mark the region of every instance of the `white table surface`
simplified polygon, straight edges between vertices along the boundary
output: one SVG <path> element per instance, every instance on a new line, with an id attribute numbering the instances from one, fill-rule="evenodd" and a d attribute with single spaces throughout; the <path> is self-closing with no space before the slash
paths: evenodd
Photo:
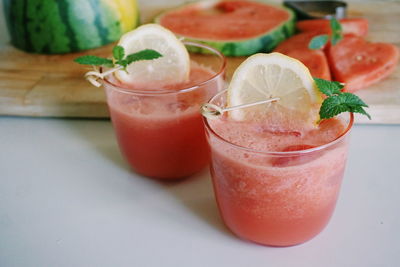
<path id="1" fill-rule="evenodd" d="M 302 245 L 286 248 L 265 247 L 238 239 L 225 228 L 218 214 L 212 191 L 209 174 L 207 170 L 184 181 L 171 183 L 162 183 L 142 177 L 131 172 L 119 153 L 110 121 L 70 120 L 0 117 L 0 267 L 95 266 L 219 266 L 264 266 L 339 266 L 343 267 L 400 266 L 400 174 L 399 170 L 400 126 L 354 126 L 348 166 L 337 207 L 329 226 L 314 239 Z"/>

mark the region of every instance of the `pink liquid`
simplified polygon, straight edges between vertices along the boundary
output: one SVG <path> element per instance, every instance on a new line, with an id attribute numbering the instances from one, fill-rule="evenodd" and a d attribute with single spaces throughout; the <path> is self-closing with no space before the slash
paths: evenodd
<path id="1" fill-rule="evenodd" d="M 347 137 L 327 148 L 303 154 L 299 153 L 286 156 L 276 156 L 270 154 L 244 150 L 226 143 L 209 133 L 209 140 L 212 151 L 212 165 L 211 170 L 217 202 L 224 221 L 228 227 L 238 236 L 262 244 L 274 246 L 288 246 L 297 244 L 307 241 L 319 233 L 327 224 L 333 212 L 338 195 L 346 163 L 347 151 Z M 259 151 L 293 151 L 308 149 L 326 144 L 334 140 L 344 132 L 347 125 L 337 119 L 333 119 L 323 122 L 319 129 L 309 130 L 288 131 L 286 127 L 273 127 L 263 124 L 251 122 L 229 122 L 224 119 L 209 122 L 211 127 L 220 136 L 232 143 Z"/>
<path id="2" fill-rule="evenodd" d="M 222 83 L 221 76 L 207 82 L 215 73 L 206 68 L 194 65 L 191 70 L 189 81 L 184 84 L 170 85 L 167 89 L 172 90 L 171 94 L 151 94 L 123 93 L 107 88 L 108 105 L 120 148 L 123 154 L 134 170 L 144 175 L 157 178 L 173 179 L 188 176 L 202 169 L 209 161 L 209 149 L 205 137 L 201 116 L 199 110 L 201 104 L 205 102 L 220 89 Z M 184 92 L 177 92 L 183 88 L 188 88 L 195 85 L 200 87 Z"/>

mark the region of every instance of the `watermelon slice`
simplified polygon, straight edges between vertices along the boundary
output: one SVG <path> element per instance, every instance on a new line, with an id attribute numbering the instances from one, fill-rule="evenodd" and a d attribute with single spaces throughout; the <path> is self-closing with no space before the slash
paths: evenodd
<path id="1" fill-rule="evenodd" d="M 352 34 L 358 36 L 363 36 L 367 35 L 368 31 L 368 21 L 363 18 L 348 18 L 339 20 L 342 26 L 343 34 Z M 299 31 L 304 31 L 302 32 L 311 31 L 318 31 L 322 33 L 331 33 L 330 25 L 330 21 L 325 19 L 315 19 L 313 20 L 305 20 L 297 22 L 296 27 Z"/>
<path id="2" fill-rule="evenodd" d="M 284 54 L 290 51 L 297 49 L 309 49 L 308 46 L 312 38 L 322 33 L 318 31 L 309 31 L 311 32 L 306 32 L 297 34 L 280 43 L 274 50 L 275 52 L 279 52 Z"/>
<path id="3" fill-rule="evenodd" d="M 299 60 L 309 69 L 312 76 L 323 79 L 330 80 L 331 76 L 329 68 L 327 59 L 323 51 L 319 50 L 312 50 L 308 48 L 308 44 L 313 37 L 319 34 L 319 32 L 305 32 L 293 36 L 288 39 L 280 44 L 279 43 L 278 47 L 273 51 L 281 53 Z"/>
<path id="4" fill-rule="evenodd" d="M 394 71 L 399 60 L 399 51 L 397 47 L 391 44 L 385 43 L 371 43 L 366 41 L 362 38 L 354 35 L 350 35 L 343 38 L 339 43 L 334 46 L 330 46 L 328 50 L 328 58 L 331 68 L 331 70 L 335 80 L 345 83 L 345 90 L 352 92 L 366 87 L 383 79 L 389 75 Z"/>
<path id="5" fill-rule="evenodd" d="M 295 49 L 284 53 L 288 56 L 296 59 L 302 62 L 309 70 L 312 76 L 315 77 L 327 80 L 331 80 L 331 76 L 329 68 L 328 61 L 323 51 L 319 50 L 301 49 Z"/>
<path id="6" fill-rule="evenodd" d="M 199 42 L 204 43 L 217 49 L 227 56 L 241 56 L 250 55 L 259 52 L 269 52 L 279 43 L 294 33 L 294 15 L 291 10 L 280 6 L 274 6 L 256 2 L 240 0 L 234 0 L 232 1 L 204 1 L 190 4 L 162 13 L 154 21 L 169 29 L 179 36 L 185 37 L 187 39 Z M 207 52 L 201 49 L 197 52 Z"/>

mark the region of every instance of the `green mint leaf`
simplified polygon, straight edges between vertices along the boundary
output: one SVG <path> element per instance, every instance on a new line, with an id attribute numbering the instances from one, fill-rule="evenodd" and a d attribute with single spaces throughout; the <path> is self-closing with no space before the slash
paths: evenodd
<path id="1" fill-rule="evenodd" d="M 127 69 L 125 68 L 129 65 L 127 60 L 125 59 L 120 60 L 116 61 L 116 65 L 117 64 L 122 66 L 125 71 Z"/>
<path id="2" fill-rule="evenodd" d="M 368 105 L 356 95 L 348 92 L 344 92 L 346 93 L 342 93 L 341 96 L 342 98 L 348 105 L 353 106 L 368 107 Z"/>
<path id="3" fill-rule="evenodd" d="M 334 95 L 329 97 L 324 100 L 321 106 L 319 113 L 321 119 L 328 119 L 333 117 L 343 112 L 350 111 L 348 106 L 344 103 L 342 98 L 338 95 Z"/>
<path id="4" fill-rule="evenodd" d="M 330 20 L 330 25 L 332 33 L 331 34 L 331 41 L 332 45 L 336 45 L 343 37 L 342 32 L 342 27 L 340 23 L 336 18 L 332 17 Z"/>
<path id="5" fill-rule="evenodd" d="M 332 32 L 340 32 L 342 31 L 342 27 L 339 21 L 334 17 L 333 16 L 330 20 L 330 25 Z"/>
<path id="6" fill-rule="evenodd" d="M 319 114 L 321 119 L 328 119 L 333 117 L 343 112 L 353 112 L 360 113 L 365 115 L 369 118 L 371 118 L 369 114 L 362 107 L 368 107 L 359 97 L 353 94 L 349 93 L 342 93 L 338 95 L 333 95 L 325 99 L 322 104 Z"/>
<path id="7" fill-rule="evenodd" d="M 335 94 L 341 94 L 341 90 L 342 90 L 344 86 L 340 83 L 336 81 L 330 81 L 314 77 L 314 80 L 319 90 L 324 94 L 328 96 L 331 96 Z"/>
<path id="8" fill-rule="evenodd" d="M 362 114 L 366 116 L 371 120 L 371 116 L 367 113 L 363 107 L 355 107 L 352 112 L 354 113 L 358 113 Z"/>
<path id="9" fill-rule="evenodd" d="M 114 47 L 112 53 L 113 51 L 113 57 L 117 60 L 121 60 L 123 59 L 125 55 L 125 51 L 123 47 L 118 45 Z"/>
<path id="10" fill-rule="evenodd" d="M 133 62 L 143 60 L 149 60 L 156 59 L 163 56 L 160 53 L 154 50 L 150 49 L 146 49 L 129 55 L 124 59 L 127 61 L 127 65 L 131 64 Z"/>
<path id="11" fill-rule="evenodd" d="M 325 34 L 323 35 L 319 35 L 312 38 L 308 46 L 309 49 L 316 50 L 322 49 L 326 44 L 328 42 L 329 36 Z"/>
<path id="12" fill-rule="evenodd" d="M 105 58 L 95 56 L 91 55 L 86 55 L 74 59 L 74 62 L 85 65 L 93 65 L 97 66 L 104 65 L 111 65 L 113 64 L 112 60 Z"/>
<path id="13" fill-rule="evenodd" d="M 339 41 L 343 39 L 343 37 L 341 34 L 337 35 L 339 34 L 333 34 L 331 40 L 332 45 L 336 45 Z"/>

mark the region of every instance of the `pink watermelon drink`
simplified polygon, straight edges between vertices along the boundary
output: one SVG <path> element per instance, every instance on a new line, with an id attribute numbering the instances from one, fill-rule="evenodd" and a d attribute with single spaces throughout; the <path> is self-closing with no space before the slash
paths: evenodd
<path id="1" fill-rule="evenodd" d="M 227 90 L 219 93 L 202 107 L 208 140 L 211 148 L 211 172 L 215 195 L 222 218 L 230 230 L 241 238 L 272 246 L 289 246 L 302 243 L 314 237 L 326 226 L 334 210 L 346 164 L 349 134 L 353 123 L 353 114 L 343 112 L 358 112 L 370 117 L 363 107 L 368 107 L 361 99 L 351 93 L 343 92 L 343 84 L 312 77 L 306 66 L 299 61 L 279 53 L 253 55 L 245 60 L 236 70 Z"/>
<path id="2" fill-rule="evenodd" d="M 347 116 L 326 120 L 317 128 L 312 130 L 302 129 L 294 131 L 288 130 L 288 125 L 269 124 L 260 120 L 251 122 L 230 120 L 228 115 L 215 120 L 205 119 L 205 123 L 212 156 L 211 171 L 215 194 L 219 209 L 224 222 L 232 232 L 242 238 L 266 245 L 277 246 L 288 246 L 303 243 L 318 234 L 327 224 L 333 212 L 338 195 L 346 163 L 349 135 L 353 122 L 353 116 L 348 112 Z"/>
<path id="3" fill-rule="evenodd" d="M 110 114 L 121 152 L 134 170 L 146 176 L 164 179 L 172 179 L 186 177 L 202 169 L 209 161 L 209 150 L 206 140 L 200 112 L 200 105 L 205 102 L 221 89 L 224 84 L 225 58 L 217 51 L 205 46 L 187 42 L 186 47 L 208 49 L 210 54 L 206 56 L 191 55 L 190 74 L 187 82 L 157 87 L 153 84 L 139 86 L 123 84 L 109 79 L 104 82 Z"/>

